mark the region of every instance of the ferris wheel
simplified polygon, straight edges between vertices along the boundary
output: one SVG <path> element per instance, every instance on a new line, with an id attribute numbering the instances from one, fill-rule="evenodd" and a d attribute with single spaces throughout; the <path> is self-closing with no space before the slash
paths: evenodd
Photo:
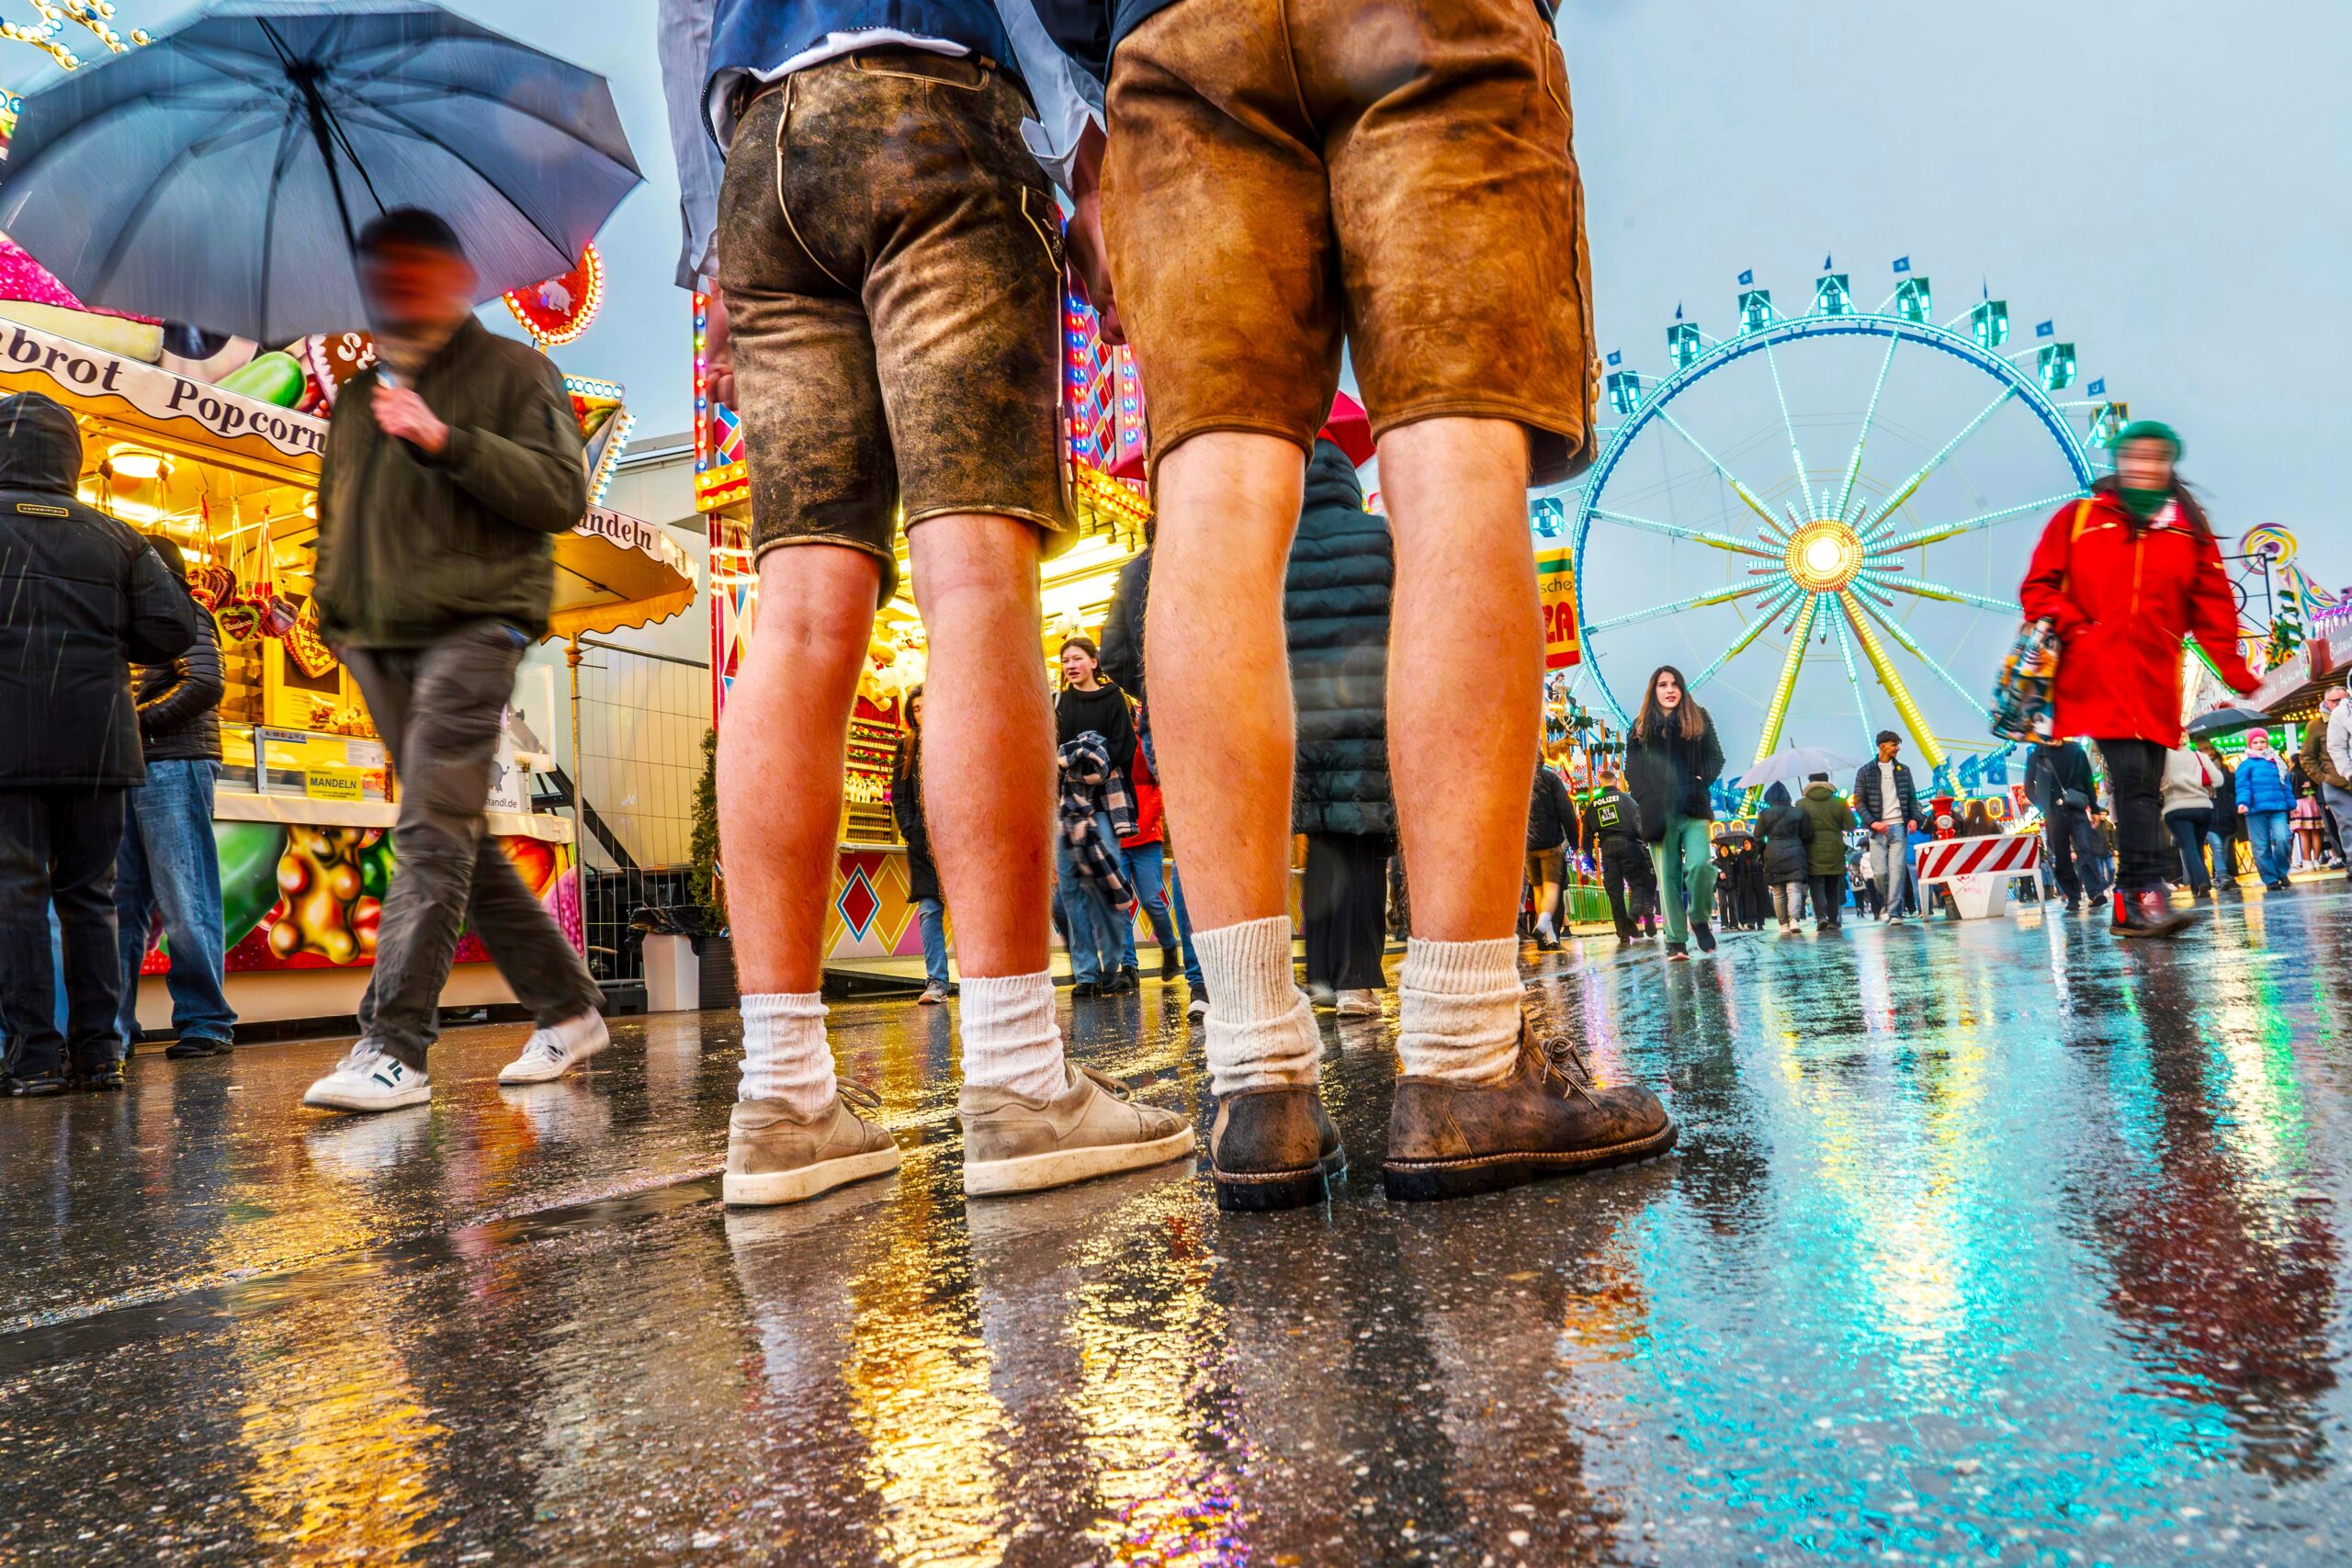
<path id="1" fill-rule="evenodd" d="M 2014 595 L 2041 519 L 2091 487 L 2130 412 L 2097 379 L 2064 401 L 2077 378 L 2076 349 L 2046 320 L 2013 344 L 2008 303 L 1990 292 L 1939 323 L 1930 279 L 1897 260 L 1890 294 L 1873 309 L 1856 306 L 1850 275 L 1824 266 L 1804 314 L 1783 314 L 1751 273 L 1741 274 L 1734 332 L 1713 338 L 1678 308 L 1665 335 L 1669 370 L 1655 378 L 1609 353 L 1605 392 L 1618 423 L 1597 433 L 1600 455 L 1579 485 L 1537 506 L 1535 530 L 1571 542 L 1582 657 L 1570 692 L 1628 724 L 1656 666 L 1676 664 L 1715 718 L 1737 772 L 1747 734 L 1759 760 L 1789 739 L 1870 756 L 1871 736 L 1897 719 L 1939 773 L 1953 747 L 1988 749 L 1984 696 L 2020 614 Z"/>

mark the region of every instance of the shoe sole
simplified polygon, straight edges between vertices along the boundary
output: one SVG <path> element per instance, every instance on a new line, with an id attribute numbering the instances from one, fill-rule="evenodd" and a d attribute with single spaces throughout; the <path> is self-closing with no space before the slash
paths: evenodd
<path id="1" fill-rule="evenodd" d="M 726 1173 L 722 1179 L 722 1201 L 729 1207 L 762 1207 L 781 1205 L 807 1200 L 848 1184 L 891 1173 L 900 1168 L 903 1154 L 895 1144 L 888 1148 L 828 1160 L 785 1171 L 752 1173 Z"/>
<path id="2" fill-rule="evenodd" d="M 1618 1145 L 1567 1152 L 1513 1152 L 1442 1160 L 1385 1163 L 1383 1186 L 1389 1201 L 1403 1202 L 1439 1201 L 1519 1187 L 1544 1178 L 1583 1173 L 1639 1163 L 1663 1156 L 1674 1147 L 1679 1135 L 1677 1124 L 1669 1121 L 1657 1134 Z"/>
<path id="3" fill-rule="evenodd" d="M 431 1090 L 429 1085 L 401 1091 L 394 1095 L 365 1098 L 331 1092 L 321 1094 L 316 1089 L 306 1092 L 301 1102 L 310 1107 L 360 1113 L 391 1111 L 426 1103 L 430 1099 Z"/>
<path id="4" fill-rule="evenodd" d="M 1211 1167 L 1217 1207 L 1226 1212 L 1250 1213 L 1277 1212 L 1329 1203 L 1331 1185 L 1345 1176 L 1346 1159 L 1343 1145 L 1313 1167 L 1276 1172 L 1228 1173 Z"/>
<path id="5" fill-rule="evenodd" d="M 1093 1145 L 976 1164 L 967 1160 L 964 1169 L 964 1190 L 967 1197 L 1001 1196 L 1045 1190 L 1095 1178 L 1154 1166 L 1193 1155 L 1196 1141 L 1190 1126 L 1159 1139 L 1143 1143 Z"/>

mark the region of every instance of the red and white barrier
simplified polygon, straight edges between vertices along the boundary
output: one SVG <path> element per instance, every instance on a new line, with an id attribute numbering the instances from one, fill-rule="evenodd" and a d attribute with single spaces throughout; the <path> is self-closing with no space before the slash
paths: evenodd
<path id="1" fill-rule="evenodd" d="M 2041 843 L 2039 833 L 1957 838 L 1923 844 L 1915 851 L 1914 883 L 1918 887 L 1945 885 L 1963 919 L 1977 919 L 2007 912 L 2009 878 L 2038 874 Z"/>

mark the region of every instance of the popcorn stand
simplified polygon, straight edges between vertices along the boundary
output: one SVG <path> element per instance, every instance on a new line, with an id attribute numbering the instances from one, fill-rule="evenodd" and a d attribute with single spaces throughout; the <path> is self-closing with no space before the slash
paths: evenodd
<path id="1" fill-rule="evenodd" d="M 0 304 L 0 392 L 41 391 L 74 412 L 85 442 L 81 499 L 182 551 L 193 586 L 220 625 L 227 688 L 220 710 L 223 758 L 214 826 L 223 888 L 228 997 L 244 1021 L 342 1017 L 354 1011 L 372 961 L 380 901 L 391 874 L 397 784 L 354 683 L 318 636 L 310 592 L 318 530 L 315 498 L 329 409 L 337 386 L 373 361 L 365 333 L 343 333 L 255 355 L 220 378 L 164 351 L 159 326 L 12 299 Z M 556 637 L 642 625 L 684 609 L 696 596 L 692 559 L 657 526 L 597 507 L 557 545 Z M 557 716 L 545 675 L 517 693 L 490 823 L 498 843 L 578 945 L 584 941 L 572 819 L 531 808 L 524 780 Z M 593 498 L 599 495 L 627 433 L 618 387 L 573 379 L 573 404 L 590 441 Z M 513 999 L 478 942 L 468 934 L 442 998 L 445 1005 L 482 1005 Z M 139 1003 L 143 1021 L 160 1025 L 169 1015 L 161 950 L 150 953 Z"/>

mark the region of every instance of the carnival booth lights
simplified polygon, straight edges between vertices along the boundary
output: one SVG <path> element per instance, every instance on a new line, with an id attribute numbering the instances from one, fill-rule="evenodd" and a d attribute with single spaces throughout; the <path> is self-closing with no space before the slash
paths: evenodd
<path id="1" fill-rule="evenodd" d="M 390 867 L 398 784 L 355 685 L 319 636 L 311 592 L 318 534 L 317 491 L 328 411 L 340 386 L 374 361 L 366 333 L 311 339 L 277 353 L 233 352 L 200 365 L 168 354 L 160 324 L 82 311 L 21 253 L 7 247 L 0 261 L 8 292 L 51 290 L 65 299 L 0 300 L 0 392 L 41 391 L 72 411 L 84 436 L 80 499 L 179 550 L 220 632 L 227 692 L 220 708 L 223 767 L 216 801 L 215 838 L 222 875 L 230 1000 L 251 1021 L 348 1015 L 364 987 Z M 659 528 L 597 506 L 557 547 L 552 636 L 572 637 L 662 619 L 691 604 L 696 591 L 691 558 Z M 572 819 L 532 808 L 525 776 L 547 762 L 540 736 L 558 719 L 550 692 L 532 695 L 526 682 L 492 800 L 491 832 L 577 944 L 584 941 Z M 600 495 L 627 435 L 628 418 L 617 385 L 568 378 L 590 450 L 593 494 Z M 442 999 L 447 1006 L 512 1000 L 477 940 L 467 936 Z M 149 955 L 140 1007 L 151 1022 L 168 1017 L 164 952 Z"/>

